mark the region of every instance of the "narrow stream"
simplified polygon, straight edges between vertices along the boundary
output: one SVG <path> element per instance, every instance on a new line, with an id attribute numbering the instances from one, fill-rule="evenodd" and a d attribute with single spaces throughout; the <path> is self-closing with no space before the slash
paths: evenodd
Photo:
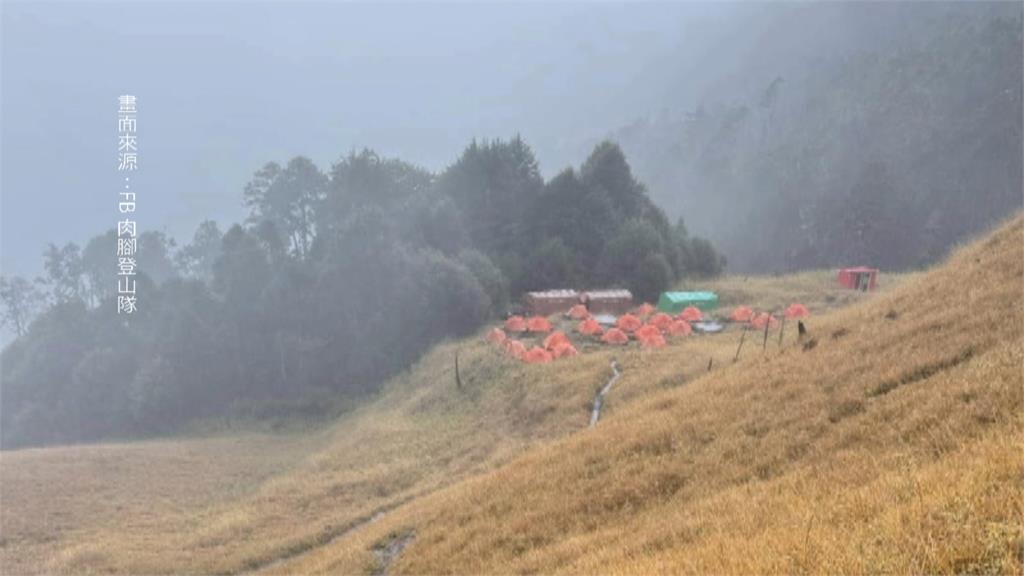
<path id="1" fill-rule="evenodd" d="M 379 520 L 388 512 L 397 508 L 409 502 L 419 496 L 425 495 L 428 491 L 420 494 L 408 496 L 382 506 L 370 514 L 353 520 L 346 526 L 339 528 L 334 528 L 320 536 L 317 542 L 311 543 L 307 546 L 298 546 L 291 550 L 287 550 L 277 557 L 255 562 L 251 562 L 249 566 L 239 572 L 233 573 L 243 576 L 249 576 L 259 572 L 270 571 L 286 563 L 315 549 L 329 545 L 337 540 Z M 395 554 L 408 542 L 406 541 L 398 548 Z"/>
<path id="2" fill-rule="evenodd" d="M 377 565 L 370 576 L 388 576 L 391 564 L 394 560 L 401 552 L 415 537 L 415 532 L 410 530 L 395 536 L 386 543 L 374 549 L 373 552 L 377 560 Z"/>
<path id="3" fill-rule="evenodd" d="M 614 383 L 619 377 L 620 373 L 617 367 L 617 363 L 613 360 L 610 365 L 612 369 L 613 375 L 600 391 L 595 395 L 590 422 L 590 426 L 593 427 L 599 419 L 604 397 Z"/>

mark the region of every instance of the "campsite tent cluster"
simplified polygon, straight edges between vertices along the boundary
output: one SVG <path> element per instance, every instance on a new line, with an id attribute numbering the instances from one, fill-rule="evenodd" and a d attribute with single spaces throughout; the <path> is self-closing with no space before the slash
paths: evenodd
<path id="1" fill-rule="evenodd" d="M 606 328 L 582 305 L 574 305 L 566 312 L 566 316 L 577 323 L 573 330 L 581 336 L 606 345 L 618 346 L 627 345 L 632 338 L 645 348 L 658 348 L 666 345 L 666 337 L 680 337 L 689 335 L 692 331 L 690 323 L 702 319 L 701 311 L 690 307 L 674 318 L 663 312 L 658 312 L 649 304 L 644 304 L 631 313 L 624 314 L 615 319 L 614 324 Z M 536 316 L 527 318 L 512 316 L 505 321 L 503 328 L 493 328 L 488 335 L 488 339 L 503 348 L 508 355 L 528 363 L 542 363 L 577 355 L 578 351 L 564 332 L 553 329 L 547 318 Z M 521 341 L 511 335 L 542 334 L 546 335 L 542 343 L 529 348 Z"/>
<path id="2" fill-rule="evenodd" d="M 507 337 L 504 331 L 499 328 L 494 328 L 488 335 L 489 340 L 502 347 L 508 355 L 528 363 L 546 363 L 558 358 L 574 356 L 579 353 L 562 331 L 553 331 L 546 336 L 541 346 L 534 346 L 528 349 L 522 341 Z"/>
<path id="3" fill-rule="evenodd" d="M 567 318 L 577 323 L 573 330 L 581 336 L 606 345 L 617 346 L 627 345 L 632 338 L 644 348 L 659 348 L 665 346 L 667 337 L 685 337 L 693 332 L 690 324 L 705 321 L 703 312 L 695 306 L 687 306 L 674 317 L 657 309 L 650 304 L 644 303 L 630 313 L 624 314 L 614 319 L 614 324 L 606 328 L 581 304 L 574 305 L 564 314 Z M 507 355 L 527 363 L 546 363 L 558 359 L 576 356 L 579 352 L 565 333 L 554 329 L 550 321 L 542 316 L 510 316 L 501 328 L 494 328 L 487 334 L 487 339 L 504 350 Z M 766 312 L 756 312 L 747 306 L 738 306 L 729 317 L 730 322 L 747 323 L 754 328 L 773 327 L 779 322 L 774 316 Z M 801 304 L 792 304 L 782 314 L 787 318 L 802 318 L 808 315 L 807 309 Z M 544 336 L 540 344 L 529 347 L 515 335 Z"/>
<path id="4" fill-rule="evenodd" d="M 578 351 L 563 332 L 553 330 L 549 322 L 544 317 L 533 317 L 528 320 L 515 316 L 506 321 L 506 330 L 510 325 L 516 330 L 509 330 L 520 333 L 529 332 L 547 334 L 543 340 L 541 346 L 534 346 L 528 349 L 523 342 L 507 336 L 504 330 L 497 328 L 492 329 L 488 335 L 490 341 L 502 347 L 508 355 L 527 363 L 546 363 L 556 359 L 569 357 L 577 355 Z"/>
<path id="5" fill-rule="evenodd" d="M 778 324 L 778 319 L 773 315 L 767 312 L 756 312 L 752 309 L 746 306 L 738 306 L 729 316 L 729 321 L 740 323 L 749 323 L 752 328 L 761 329 L 767 327 L 771 328 Z M 804 305 L 797 303 L 793 303 L 783 311 L 783 316 L 788 319 L 798 319 L 807 317 L 809 313 Z"/>

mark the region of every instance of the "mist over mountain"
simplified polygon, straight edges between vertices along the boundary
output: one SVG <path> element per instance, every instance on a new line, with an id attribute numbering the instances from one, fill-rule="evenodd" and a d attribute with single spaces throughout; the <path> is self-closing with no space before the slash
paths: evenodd
<path id="1" fill-rule="evenodd" d="M 671 217 L 684 216 L 693 229 L 723 243 L 734 270 L 823 265 L 822 259 L 747 253 L 732 230 L 743 216 L 722 209 L 738 205 L 755 212 L 783 186 L 805 198 L 847 189 L 870 155 L 901 180 L 893 185 L 913 195 L 956 172 L 962 181 L 946 195 L 969 197 L 992 182 L 979 174 L 1007 173 L 1000 187 L 1020 177 L 1019 149 L 998 139 L 1020 132 L 1020 6 L 1014 3 L 571 5 L 415 5 L 82 3 L 64 4 L 5 2 L 2 9 L 3 104 L 3 268 L 7 273 L 37 274 L 39 257 L 47 242 L 83 241 L 113 222 L 112 119 L 117 94 L 132 91 L 140 97 L 144 171 L 139 173 L 141 225 L 185 240 L 205 218 L 228 224 L 244 215 L 237 195 L 254 171 L 269 160 L 303 153 L 324 166 L 338 160 L 339 150 L 370 148 L 438 171 L 454 161 L 469 139 L 523 136 L 535 150 L 542 173 L 548 178 L 582 157 L 607 136 L 619 140 L 642 181 Z M 780 165 L 796 171 L 794 156 L 831 176 L 780 175 Z M 996 148 L 1000 158 L 971 161 L 970 146 Z M 999 211 L 1020 191 L 993 191 Z M 963 224 L 957 236 L 990 219 L 987 212 Z M 949 209 L 923 217 L 945 228 Z M 778 78 L 769 110 L 763 98 Z M 694 115 L 703 111 L 703 126 L 695 126 Z"/>
<path id="2" fill-rule="evenodd" d="M 36 274 L 45 243 L 84 242 L 116 219 L 116 96 L 128 92 L 138 95 L 140 140 L 139 225 L 186 240 L 200 222 L 211 217 L 225 225 L 245 215 L 238 195 L 252 174 L 268 161 L 302 154 L 327 167 L 349 151 L 365 147 L 438 171 L 453 162 L 470 139 L 522 136 L 537 149 L 542 171 L 549 176 L 586 155 L 567 145 L 612 129 L 661 104 L 657 90 L 647 89 L 660 79 L 663 71 L 650 64 L 674 52 L 684 33 L 720 9 L 700 6 L 527 5 L 412 5 L 241 3 L 50 3 L 4 2 L 2 9 L 3 91 L 3 240 L 2 265 L 7 273 Z"/>
<path id="3" fill-rule="evenodd" d="M 696 101 L 685 102 L 685 77 L 675 76 L 668 83 L 679 96 L 675 103 L 608 134 L 622 144 L 638 175 L 670 217 L 683 216 L 690 229 L 707 236 L 727 254 L 732 272 L 778 272 L 858 263 L 900 270 L 931 264 L 957 242 L 984 229 L 1022 206 L 1021 91 L 1021 4 L 1006 3 L 893 3 L 772 6 L 729 21 L 737 34 L 721 38 L 704 61 L 711 70 L 694 67 L 688 70 L 700 90 Z"/>

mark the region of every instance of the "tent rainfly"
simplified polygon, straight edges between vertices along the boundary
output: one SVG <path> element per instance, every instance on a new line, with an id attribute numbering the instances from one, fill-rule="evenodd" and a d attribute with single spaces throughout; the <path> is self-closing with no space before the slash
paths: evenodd
<path id="1" fill-rule="evenodd" d="M 603 333 L 603 329 L 596 319 L 592 318 L 587 318 L 578 325 L 576 329 L 581 334 L 592 336 L 601 336 Z"/>
<path id="2" fill-rule="evenodd" d="M 661 294 L 657 306 L 659 311 L 672 315 L 677 315 L 688 306 L 693 306 L 705 312 L 712 310 L 718 306 L 718 297 L 714 292 L 703 292 L 665 292 Z"/>

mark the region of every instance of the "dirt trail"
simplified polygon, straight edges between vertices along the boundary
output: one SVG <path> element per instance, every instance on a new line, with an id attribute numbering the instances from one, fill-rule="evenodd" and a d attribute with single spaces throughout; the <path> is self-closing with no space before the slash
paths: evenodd
<path id="1" fill-rule="evenodd" d="M 601 390 L 600 390 L 595 397 L 590 422 L 591 427 L 595 425 L 599 419 L 604 397 L 609 390 L 620 375 L 616 362 L 612 360 L 610 365 L 613 373 L 613 375 Z"/>

